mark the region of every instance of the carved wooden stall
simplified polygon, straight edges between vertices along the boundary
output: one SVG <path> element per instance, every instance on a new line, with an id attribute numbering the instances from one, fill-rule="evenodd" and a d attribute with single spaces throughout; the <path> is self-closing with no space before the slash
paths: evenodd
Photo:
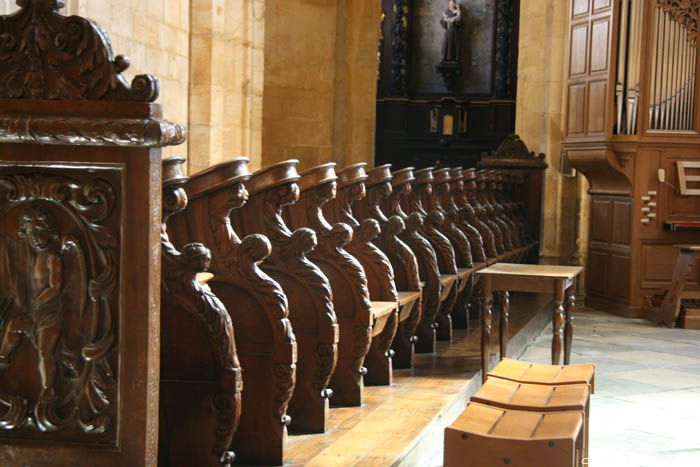
<path id="1" fill-rule="evenodd" d="M 631 317 L 650 317 L 648 307 L 652 298 L 669 286 L 676 258 L 674 244 L 696 243 L 700 217 L 700 197 L 684 189 L 683 178 L 689 174 L 690 189 L 695 187 L 693 164 L 700 162 L 697 78 L 698 58 L 697 35 L 698 8 L 696 3 L 659 0 L 644 2 L 624 2 L 572 0 L 569 27 L 569 62 L 567 72 L 568 104 L 566 108 L 567 122 L 563 147 L 569 162 L 586 176 L 590 184 L 591 203 L 586 288 L 586 304 Z M 699 264 L 695 260 L 691 266 L 695 272 Z M 696 274 L 688 277 L 696 285 Z"/>
<path id="2" fill-rule="evenodd" d="M 433 201 L 432 192 L 433 168 L 426 168 L 414 172 L 415 177 L 411 182 L 411 191 L 402 201 L 403 209 L 410 213 L 415 213 L 421 216 L 423 222 L 419 232 L 429 241 L 436 254 L 438 267 L 440 274 L 440 280 L 442 284 L 444 299 L 435 317 L 436 337 L 440 340 L 450 340 L 452 336 L 452 329 L 451 314 L 456 303 L 460 285 L 455 250 L 452 244 L 442 231 L 442 226 L 445 216 L 431 205 Z M 450 290 L 446 294 L 445 290 Z"/>
<path id="3" fill-rule="evenodd" d="M 401 217 L 394 215 L 387 218 L 380 204 L 392 193 L 390 165 L 386 164 L 369 171 L 365 180 L 366 196 L 353 203 L 353 215 L 363 223 L 366 219 L 373 219 L 379 223 L 381 233 L 372 241 L 388 256 L 393 269 L 399 304 L 399 325 L 391 348 L 395 353 L 392 360 L 393 368 L 412 368 L 415 351 L 415 332 L 422 315 L 422 307 L 421 292 L 423 285 L 420 279 L 418 264 L 415 254 L 399 237 L 406 227 Z"/>
<path id="4" fill-rule="evenodd" d="M 402 200 L 411 194 L 412 187 L 411 183 L 415 180 L 412 168 L 405 168 L 392 173 L 391 185 L 392 189 L 389 197 L 384 199 L 382 203 L 384 211 L 403 220 L 406 228 L 399 235 L 400 239 L 410 247 L 418 262 L 420 278 L 424 283 L 422 289 L 422 301 L 423 305 L 421 319 L 416 329 L 415 351 L 421 353 L 434 353 L 436 341 L 436 315 L 443 305 L 452 307 L 446 301 L 455 295 L 452 290 L 455 282 L 454 277 L 442 277 L 438 265 L 436 252 L 428 240 L 422 236 L 420 230 L 423 225 L 423 219 L 420 213 L 413 213 L 409 215 L 402 209 Z"/>
<path id="5" fill-rule="evenodd" d="M 64 2 L 57 0 L 23 0 L 17 13 L 0 19 L 0 356 L 0 465 L 64 465 L 91 466 L 156 465 L 158 436 L 160 292 L 161 147 L 184 142 L 185 128 L 161 119 L 157 78 L 139 74 L 129 85 L 121 74 L 130 64 L 125 56 L 114 56 L 103 28 L 83 17 L 64 17 L 57 12 Z"/>
<path id="6" fill-rule="evenodd" d="M 371 302 L 365 272 L 361 264 L 344 249 L 352 241 L 353 229 L 345 223 L 329 224 L 323 215 L 322 206 L 336 196 L 337 180 L 333 162 L 303 172 L 298 182 L 301 192 L 299 202 L 286 208 L 285 219 L 293 228 L 308 227 L 314 230 L 318 236 L 318 247 L 308 255 L 327 276 L 331 284 L 335 309 L 340 329 L 338 364 L 329 385 L 334 391 L 333 405 L 361 406 L 365 375 L 370 371 L 383 372 L 385 379 L 391 380 L 391 364 L 388 356 L 383 356 L 384 361 L 367 360 L 378 365 L 374 368 L 365 368 L 363 364 L 368 353 L 378 354 L 378 350 L 369 348 L 376 345 L 388 349 L 396 330 L 397 302 Z M 384 331 L 391 336 L 382 335 Z"/>
<path id="7" fill-rule="evenodd" d="M 262 271 L 257 265 L 270 254 L 271 244 L 265 236 L 258 234 L 248 235 L 241 241 L 231 225 L 229 216 L 232 210 L 241 207 L 249 197 L 243 182 L 251 176 L 247 169 L 248 159 L 238 158 L 209 168 L 192 176 L 184 186 L 189 200 L 187 208 L 169 218 L 168 229 L 171 238 L 177 244 L 200 242 L 210 247 L 212 255 L 211 270 L 214 276 L 208 282 L 209 287 L 221 300 L 228 310 L 237 333 L 238 356 L 243 370 L 243 385 L 242 410 L 239 427 L 232 442 L 232 448 L 240 462 L 280 465 L 284 462 L 284 449 L 290 417 L 285 413 L 294 388 L 297 353 L 295 337 L 289 320 L 287 299 L 280 285 Z"/>
<path id="8" fill-rule="evenodd" d="M 391 302 L 398 303 L 398 294 L 392 266 L 386 255 L 371 242 L 381 233 L 379 222 L 373 219 L 364 219 L 361 224 L 353 215 L 352 206 L 354 202 L 365 197 L 366 191 L 364 183 L 367 177 L 364 168 L 367 163 L 360 163 L 338 170 L 337 195 L 323 206 L 324 215 L 331 223 L 343 222 L 353 229 L 352 241 L 346 245 L 345 250 L 358 260 L 365 272 L 370 298 L 374 302 Z M 365 384 L 391 384 L 393 351 L 391 347 L 398 327 L 399 316 L 398 311 L 391 314 L 381 333 L 373 338 L 372 345 L 365 359 L 368 373 L 365 377 Z"/>
<path id="9" fill-rule="evenodd" d="M 321 433 L 326 431 L 329 417 L 329 399 L 334 392 L 328 387 L 338 356 L 338 326 L 332 300 L 332 291 L 329 281 L 321 270 L 305 256 L 317 246 L 316 233 L 309 228 L 299 228 L 293 232 L 287 226 L 282 217 L 283 207 L 298 202 L 299 189 L 296 183 L 299 178 L 296 169 L 297 160 L 288 160 L 265 168 L 253 174 L 246 184 L 250 197 L 245 206 L 232 212 L 231 219 L 236 231 L 244 235 L 256 233 L 267 235 L 272 245 L 272 252 L 260 267 L 281 285 L 288 299 L 290 316 L 298 344 L 297 380 L 288 411 L 292 419 L 290 430 Z M 348 368 L 350 363 L 343 363 L 342 367 Z"/>
<path id="10" fill-rule="evenodd" d="M 236 350 L 233 326 L 226 307 L 206 286 L 197 280 L 197 274 L 206 272 L 211 261 L 211 252 L 201 243 L 185 244 L 180 251 L 171 243 L 166 230 L 166 223 L 169 217 L 186 208 L 188 200 L 183 186 L 187 179 L 182 170 L 185 158 L 173 157 L 163 160 L 163 221 L 161 235 L 162 259 L 162 284 L 160 402 L 158 464 L 166 466 L 218 466 L 231 464 L 236 456 L 229 449 L 238 424 L 241 411 L 242 376 Z"/>

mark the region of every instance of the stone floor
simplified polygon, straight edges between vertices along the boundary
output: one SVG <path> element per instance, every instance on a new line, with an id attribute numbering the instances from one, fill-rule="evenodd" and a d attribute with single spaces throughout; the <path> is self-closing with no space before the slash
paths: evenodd
<path id="1" fill-rule="evenodd" d="M 590 465 L 632 467 L 700 466 L 700 331 L 657 327 L 645 320 L 631 320 L 581 307 L 576 310 L 574 340 L 572 348 L 571 363 L 596 363 L 596 391 L 591 400 Z M 520 358 L 527 361 L 542 363 L 550 363 L 551 326 L 548 326 Z"/>

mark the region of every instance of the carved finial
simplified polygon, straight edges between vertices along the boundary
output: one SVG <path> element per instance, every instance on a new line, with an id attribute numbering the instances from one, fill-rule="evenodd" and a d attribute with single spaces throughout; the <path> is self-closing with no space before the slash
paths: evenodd
<path id="1" fill-rule="evenodd" d="M 59 10 L 65 6 L 64 0 L 16 0 L 16 4 L 22 8 L 26 8 L 32 4 L 42 5 L 42 4 L 51 9 L 55 11 Z"/>

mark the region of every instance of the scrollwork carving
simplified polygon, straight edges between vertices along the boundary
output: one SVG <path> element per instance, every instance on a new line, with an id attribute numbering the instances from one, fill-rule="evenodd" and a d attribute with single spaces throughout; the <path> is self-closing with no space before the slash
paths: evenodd
<path id="1" fill-rule="evenodd" d="M 670 14 L 673 20 L 677 22 L 687 30 L 687 40 L 694 44 L 697 42 L 697 30 L 698 16 L 700 1 L 696 0 L 657 0 L 657 4 L 666 12 Z"/>

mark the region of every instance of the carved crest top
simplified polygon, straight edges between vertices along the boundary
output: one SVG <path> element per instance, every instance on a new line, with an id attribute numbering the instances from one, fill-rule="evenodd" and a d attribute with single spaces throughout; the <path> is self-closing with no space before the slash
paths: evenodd
<path id="1" fill-rule="evenodd" d="M 301 173 L 301 177 L 298 182 L 299 187 L 301 192 L 331 182 L 338 180 L 335 170 L 336 163 L 331 162 L 307 170 Z"/>
<path id="2" fill-rule="evenodd" d="M 495 151 L 482 153 L 482 160 L 478 163 L 478 167 L 521 166 L 539 168 L 546 168 L 547 166 L 544 161 L 545 155 L 542 153 L 536 156 L 534 151 L 528 151 L 527 147 L 518 135 L 514 134 L 507 135 Z"/>
<path id="3" fill-rule="evenodd" d="M 450 168 L 441 168 L 433 171 L 433 179 L 434 177 L 433 184 L 447 183 L 453 180 L 450 174 Z"/>
<path id="4" fill-rule="evenodd" d="M 338 187 L 340 188 L 360 182 L 362 182 L 366 180 L 368 176 L 365 170 L 367 163 L 362 162 L 347 167 L 341 170 L 336 172 L 338 179 Z"/>
<path id="5" fill-rule="evenodd" d="M 300 177 L 296 170 L 296 165 L 300 162 L 295 159 L 290 159 L 269 166 L 255 172 L 246 184 L 246 188 L 252 197 L 253 195 L 287 183 L 297 182 Z"/>
<path id="6" fill-rule="evenodd" d="M 374 186 L 378 184 L 387 182 L 392 179 L 391 168 L 391 164 L 386 164 L 379 166 L 372 169 L 367 173 L 368 176 L 365 182 L 367 188 Z"/>
<path id="7" fill-rule="evenodd" d="M 408 167 L 396 171 L 392 173 L 393 178 L 392 179 L 392 186 L 394 187 L 406 184 L 411 182 L 415 180 L 413 173 L 414 169 L 413 167 Z"/>
<path id="8" fill-rule="evenodd" d="M 130 86 L 121 74 L 129 67 L 129 59 L 122 55 L 114 57 L 108 35 L 102 27 L 93 21 L 77 16 L 66 17 L 57 12 L 65 2 L 58 0 L 16 0 L 21 9 L 13 15 L 0 17 L 0 98 L 43 100 L 88 100 L 152 102 L 158 98 L 159 82 L 153 75 L 136 75 Z"/>
<path id="9" fill-rule="evenodd" d="M 183 165 L 186 161 L 186 158 L 181 156 L 174 156 L 162 160 L 162 179 L 164 187 L 183 184 L 189 179 L 183 172 Z"/>
<path id="10" fill-rule="evenodd" d="M 433 173 L 434 167 L 430 167 L 421 169 L 414 172 L 415 179 L 413 182 L 413 186 L 421 185 L 433 182 Z"/>
<path id="11" fill-rule="evenodd" d="M 192 176 L 185 186 L 189 199 L 195 199 L 217 190 L 249 179 L 251 175 L 247 168 L 249 162 L 248 158 L 241 157 L 215 165 Z"/>
<path id="12" fill-rule="evenodd" d="M 458 182 L 464 180 L 464 176 L 463 169 L 462 167 L 456 167 L 451 169 L 450 170 L 450 177 L 451 177 L 453 181 L 457 181 Z"/>
<path id="13" fill-rule="evenodd" d="M 681 26 L 685 28 L 687 32 L 687 40 L 695 44 L 697 40 L 697 30 L 698 16 L 700 1 L 696 0 L 657 0 L 657 3 L 663 8 L 665 12 L 669 13 L 674 21 L 678 22 Z"/>

